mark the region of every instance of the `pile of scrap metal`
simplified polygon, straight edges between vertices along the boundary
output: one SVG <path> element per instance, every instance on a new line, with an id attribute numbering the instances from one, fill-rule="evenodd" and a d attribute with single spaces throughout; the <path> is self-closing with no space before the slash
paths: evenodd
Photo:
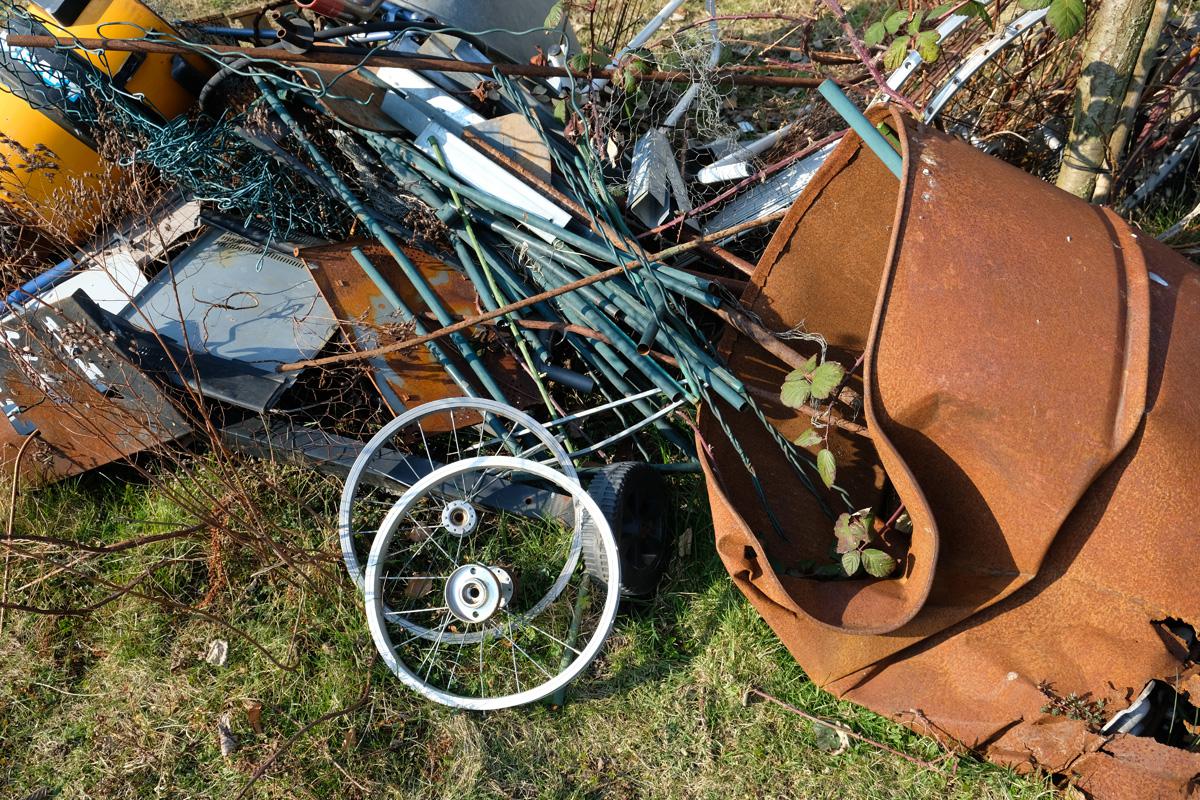
<path id="1" fill-rule="evenodd" d="M 91 197 L 109 192 L 132 163 L 146 164 L 172 193 L 158 208 L 12 289 L 2 321 L 0 453 L 4 467 L 31 488 L 119 460 L 138 466 L 203 445 L 308 465 L 346 478 L 338 531 L 349 574 L 361 588 L 376 644 L 399 678 L 433 700 L 469 708 L 499 708 L 555 694 L 592 661 L 611 629 L 619 600 L 653 594 L 668 555 L 664 472 L 699 472 L 692 436 L 676 417 L 710 396 L 742 409 L 751 403 L 741 382 L 722 366 L 715 345 L 733 281 L 702 254 L 703 239 L 673 245 L 673 258 L 650 256 L 630 228 L 648 203 L 658 219 L 677 208 L 658 192 L 658 170 L 625 163 L 647 189 L 627 218 L 596 163 L 567 139 L 552 104 L 573 101 L 569 71 L 554 79 L 505 74 L 539 52 L 565 60 L 577 46 L 569 28 L 542 28 L 551 3 L 535 0 L 487 10 L 463 3 L 275 6 L 232 26 L 200 21 L 172 27 L 134 0 L 7 7 L 0 57 L 5 90 L 2 188 L 9 211 L 56 222 L 65 236 L 83 237 L 101 215 L 101 203 L 68 204 L 81 185 Z M 118 176 L 101 171 L 102 138 L 117 136 Z M 481 649 L 469 677 L 457 647 Z M 422 537 L 430 514 L 449 544 Z M 581 94 L 605 92 L 598 79 Z M 521 550 L 538 541 L 539 559 Z"/>
<path id="2" fill-rule="evenodd" d="M 250 14 L 242 27 L 200 23 L 177 31 L 133 0 L 63 1 L 53 7 L 11 7 L 0 54 L 4 202 L 37 209 L 96 171 L 98 127 L 111 122 L 179 193 L 150 219 L 82 251 L 8 295 L 0 363 L 0 455 L 32 485 L 196 439 L 345 476 L 338 526 L 346 566 L 362 593 L 374 642 L 399 680 L 434 701 L 471 709 L 501 708 L 559 693 L 600 652 L 622 598 L 652 594 L 667 556 L 663 472 L 704 470 L 720 554 L 730 574 L 817 683 L 928 734 L 975 748 L 1002 762 L 1066 773 L 1095 796 L 1183 794 L 1200 770 L 1192 750 L 1197 612 L 1187 598 L 1188 518 L 1200 492 L 1185 470 L 1200 449 L 1193 386 L 1200 374 L 1198 269 L 1125 224 L 927 125 L 949 95 L 935 91 L 922 123 L 878 110 L 870 122 L 828 83 L 821 89 L 856 132 L 819 142 L 768 180 L 730 192 L 675 244 L 650 254 L 647 233 L 690 208 L 688 181 L 735 182 L 786 130 L 682 171 L 667 137 L 696 94 L 688 89 L 627 155 L 607 160 L 569 140 L 551 106 L 605 90 L 603 78 L 562 70 L 577 44 L 544 0 L 505 4 L 309 2 Z M 900 568 L 885 580 L 829 572 L 837 511 L 872 510 L 875 536 Z M 824 361 L 853 365 L 827 405 L 782 404 L 780 386 Z M 722 248 L 790 207 L 756 266 Z M 1105 725 L 1060 712 L 1055 697 L 1104 704 Z M 629 46 L 635 50 L 682 2 L 673 0 Z M 60 158 L 54 171 L 30 167 L 40 144 Z M 921 61 L 915 52 L 891 80 L 899 87 Z M 699 406 L 694 442 L 677 421 Z M 625 205 L 609 189 L 627 183 Z"/>

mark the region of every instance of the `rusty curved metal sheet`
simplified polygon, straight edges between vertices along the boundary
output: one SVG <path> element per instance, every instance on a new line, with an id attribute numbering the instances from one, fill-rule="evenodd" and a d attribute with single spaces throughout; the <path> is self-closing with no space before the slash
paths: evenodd
<path id="1" fill-rule="evenodd" d="M 729 442 L 707 414 L 699 432 L 711 449 L 705 465 L 719 553 L 736 582 L 817 683 L 924 732 L 951 737 L 1004 763 L 1072 774 L 1082 788 L 1099 797 L 1180 796 L 1200 773 L 1200 756 L 1135 736 L 1100 737 L 1080 721 L 1044 713 L 1045 688 L 1105 701 L 1110 712 L 1127 706 L 1151 677 L 1177 685 L 1191 666 L 1161 622 L 1169 617 L 1200 626 L 1200 603 L 1194 588 L 1194 517 L 1200 486 L 1192 471 L 1200 456 L 1200 269 L 1104 209 L 1092 207 L 950 137 L 895 117 L 889 120 L 901 133 L 906 168 L 899 186 L 855 136 L 844 140 L 790 211 L 757 268 L 743 301 L 775 330 L 803 325 L 828 337 L 831 357 L 848 364 L 863 354 L 867 379 L 851 385 L 864 396 L 869 439 L 836 431 L 831 437 L 842 483 L 859 506 L 894 507 L 897 495 L 915 523 L 911 541 L 889 543 L 902 558 L 901 575 L 893 580 L 818 581 L 798 574 L 801 561 L 827 559 L 833 528 L 816 499 L 798 490 L 791 470 L 753 417 L 721 411 L 754 463 L 768 498 L 787 498 L 774 510 L 785 535 L 776 536 Z M 776 393 L 787 368 L 731 330 L 723 342 L 732 369 L 747 383 Z M 779 405 L 764 409 L 773 424 L 793 439 L 810 421 Z"/>
<path id="2" fill-rule="evenodd" d="M 418 293 L 383 246 L 370 242 L 347 242 L 305 249 L 301 255 L 352 347 L 363 350 L 375 348 L 404 330 L 392 307 L 349 253 L 356 244 L 362 248 L 384 277 L 411 309 L 425 309 Z M 371 379 L 390 411 L 395 414 L 436 399 L 461 396 L 463 392 L 427 348 L 415 348 L 410 350 L 368 360 Z M 451 315 L 460 317 L 478 314 L 479 299 L 475 288 L 465 276 L 449 265 L 417 249 L 404 250 Z M 510 353 L 489 347 L 481 353 L 489 369 L 513 405 L 524 407 L 537 400 L 532 383 Z M 453 355 L 464 373 L 466 366 Z"/>

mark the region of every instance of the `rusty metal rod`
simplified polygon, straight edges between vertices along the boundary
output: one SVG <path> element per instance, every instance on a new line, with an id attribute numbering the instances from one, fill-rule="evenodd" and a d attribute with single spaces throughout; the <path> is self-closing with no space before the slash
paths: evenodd
<path id="1" fill-rule="evenodd" d="M 606 280 L 622 276 L 646 263 L 657 261 L 690 251 L 738 232 L 775 221 L 775 214 L 759 220 L 754 220 L 671 247 L 648 256 L 646 262 L 635 259 L 586 277 L 531 296 L 494 310 L 462 320 L 427 334 L 373 349 L 283 364 L 276 368 L 278 372 L 291 372 L 309 368 L 366 359 L 415 347 L 538 304 L 562 295 Z M 749 318 L 738 315 L 739 331 L 754 331 L 754 339 L 774 338 L 767 329 Z M 781 343 L 786 350 L 791 350 Z"/>
<path id="2" fill-rule="evenodd" d="M 57 37 L 41 35 L 17 34 L 7 37 L 10 47 L 62 48 L 176 55 L 205 54 L 210 56 L 259 58 L 282 63 L 357 66 L 388 66 L 419 70 L 490 75 L 495 71 L 502 74 L 537 78 L 572 77 L 588 81 L 600 78 L 612 78 L 619 70 L 607 69 L 576 70 L 530 64 L 475 63 L 444 58 L 408 55 L 385 51 L 358 53 L 335 47 L 315 47 L 303 53 L 292 53 L 276 49 L 219 45 L 189 46 L 172 41 L 75 37 Z M 825 79 L 818 77 L 787 75 L 751 75 L 718 70 L 707 76 L 714 81 L 728 81 L 735 85 L 786 88 L 815 88 Z M 684 71 L 653 71 L 638 75 L 639 80 L 655 83 L 692 83 L 695 76 Z"/>
<path id="3" fill-rule="evenodd" d="M 910 755 L 858 733 L 851 729 L 845 724 L 816 716 L 754 687 L 749 687 L 746 692 L 746 696 L 755 695 L 807 720 L 811 723 L 840 731 L 850 738 L 854 739 L 877 748 L 920 767 L 936 771 L 941 771 L 941 764 L 935 761 L 924 760 Z"/>
<path id="4" fill-rule="evenodd" d="M 799 407 L 792 407 L 792 410 L 804 415 L 821 423 L 867 438 L 874 438 L 866 426 L 830 414 L 826 416 L 823 410 L 814 408 L 806 404 Z M 781 402 L 779 392 L 765 390 L 746 383 L 746 391 L 759 400 L 776 404 Z"/>

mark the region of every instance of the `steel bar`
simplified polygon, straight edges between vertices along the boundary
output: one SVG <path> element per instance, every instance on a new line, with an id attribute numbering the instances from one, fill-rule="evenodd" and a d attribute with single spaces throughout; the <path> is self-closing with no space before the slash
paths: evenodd
<path id="1" fill-rule="evenodd" d="M 10 47 L 85 49 L 83 50 L 190 55 L 200 54 L 218 58 L 249 58 L 288 64 L 317 64 L 353 66 L 387 66 L 440 72 L 491 75 L 495 73 L 535 78 L 572 77 L 587 81 L 611 78 L 619 70 L 607 69 L 578 70 L 529 64 L 478 63 L 444 58 L 407 55 L 384 50 L 361 50 L 328 46 L 314 47 L 302 53 L 259 47 L 245 48 L 226 45 L 191 45 L 169 40 L 59 37 L 25 34 L 8 36 Z M 792 75 L 752 75 L 716 70 L 705 77 L 713 81 L 728 81 L 735 85 L 786 88 L 816 88 L 824 78 Z M 681 71 L 651 71 L 638 76 L 639 80 L 655 83 L 692 83 L 695 75 Z"/>
<path id="2" fill-rule="evenodd" d="M 262 79 L 256 78 L 256 84 L 274 113 L 291 129 L 309 156 L 337 191 L 337 193 L 359 220 L 386 249 L 395 260 L 427 306 L 439 319 L 439 324 L 446 325 L 450 318 L 440 301 L 392 236 L 362 204 L 316 147 L 303 135 L 299 126 L 280 100 Z M 452 340 L 472 371 L 495 400 L 507 402 L 502 390 L 465 337 L 458 335 Z M 465 391 L 472 393 L 468 385 L 460 387 Z"/>
<path id="3" fill-rule="evenodd" d="M 866 117 L 849 99 L 833 81 L 827 80 L 820 84 L 818 90 L 833 108 L 863 141 L 866 146 L 878 157 L 898 179 L 901 175 L 903 165 L 901 156 L 878 130 L 870 123 Z"/>
<path id="4" fill-rule="evenodd" d="M 501 308 L 462 320 L 425 335 L 366 351 L 338 355 L 281 365 L 277 370 L 284 372 L 301 370 L 306 368 L 371 358 L 377 355 L 404 350 L 423 344 L 427 341 L 451 335 L 522 309 L 528 308 L 587 286 L 625 275 L 627 271 L 644 265 L 643 260 L 633 259 L 622 264 L 570 283 L 530 296 Z M 648 261 L 657 261 L 696 249 L 713 240 L 727 235 L 726 231 L 719 231 L 679 245 L 672 246 L 647 257 Z M 738 321 L 745 330 L 752 330 L 772 340 L 774 336 L 762 326 L 747 318 Z"/>

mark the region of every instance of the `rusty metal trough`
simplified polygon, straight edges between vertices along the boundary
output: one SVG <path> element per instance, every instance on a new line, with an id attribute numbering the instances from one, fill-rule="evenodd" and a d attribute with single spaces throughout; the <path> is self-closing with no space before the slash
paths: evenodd
<path id="1" fill-rule="evenodd" d="M 902 135 L 904 168 L 899 186 L 854 135 L 844 140 L 790 211 L 758 266 L 742 301 L 776 331 L 802 324 L 827 336 L 831 359 L 865 358 L 865 419 L 870 438 L 834 431 L 840 482 L 854 498 L 885 506 L 894 491 L 914 522 L 897 580 L 824 581 L 795 576 L 795 564 L 828 554 L 832 525 L 815 497 L 794 490 L 792 472 L 749 415 L 722 410 L 733 433 L 750 453 L 785 536 L 778 537 L 711 412 L 699 428 L 719 551 L 733 578 L 817 684 L 927 734 L 964 743 L 1000 763 L 1067 774 L 1096 797 L 1180 796 L 1200 773 L 1200 756 L 1142 736 L 1099 734 L 1083 720 L 1048 713 L 1048 697 L 1077 695 L 1113 711 L 1128 706 L 1151 678 L 1198 689 L 1190 659 L 1200 607 L 1194 588 L 1194 509 L 1200 499 L 1197 383 L 1200 372 L 1200 269 L 1106 210 L 1088 205 L 952 137 L 879 113 Z M 723 341 L 732 368 L 749 382 L 777 391 L 785 372 L 754 343 L 730 330 Z M 779 405 L 768 410 L 773 424 L 793 439 L 810 421 Z"/>

